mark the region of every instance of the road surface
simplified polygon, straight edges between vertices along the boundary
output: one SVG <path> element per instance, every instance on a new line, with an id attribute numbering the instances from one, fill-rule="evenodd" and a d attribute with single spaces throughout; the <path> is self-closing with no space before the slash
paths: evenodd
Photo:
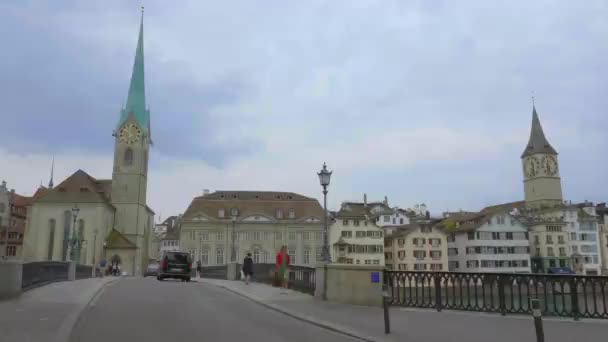
<path id="1" fill-rule="evenodd" d="M 153 278 L 125 278 L 106 287 L 98 298 L 93 299 L 90 307 L 82 314 L 71 335 L 70 342 L 124 342 L 143 341 L 147 342 L 186 341 L 260 341 L 268 342 L 329 341 L 343 342 L 356 340 L 292 318 L 266 308 L 247 299 L 209 284 L 192 282 L 188 283 L 168 280 L 160 282 Z"/>

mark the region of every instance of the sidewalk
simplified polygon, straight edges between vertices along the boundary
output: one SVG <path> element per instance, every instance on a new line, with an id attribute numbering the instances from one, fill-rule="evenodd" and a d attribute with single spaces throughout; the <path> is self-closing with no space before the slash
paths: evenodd
<path id="1" fill-rule="evenodd" d="M 528 316 L 503 316 L 491 314 L 451 311 L 437 312 L 433 310 L 391 307 L 390 311 L 391 327 L 391 334 L 384 335 L 383 309 L 324 302 L 302 293 L 290 291 L 286 294 L 281 294 L 281 290 L 264 284 L 254 283 L 247 285 L 239 281 L 234 281 L 207 279 L 199 279 L 200 282 L 213 284 L 248 298 L 270 308 L 300 319 L 370 341 L 409 341 L 442 342 L 454 341 L 481 342 L 493 341 L 498 342 L 532 342 L 536 341 L 532 317 Z M 583 320 L 576 322 L 570 319 L 544 318 L 545 342 L 588 342 L 605 340 L 608 332 L 608 320 Z"/>
<path id="2" fill-rule="evenodd" d="M 80 314 L 94 297 L 108 284 L 121 278 L 105 277 L 53 283 L 25 292 L 19 297 L 4 301 L 0 301 L 0 342 L 67 342 L 72 329 Z"/>

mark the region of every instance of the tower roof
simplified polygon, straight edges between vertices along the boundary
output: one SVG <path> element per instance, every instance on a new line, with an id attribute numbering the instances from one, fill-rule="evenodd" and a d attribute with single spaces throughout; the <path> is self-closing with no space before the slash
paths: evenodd
<path id="1" fill-rule="evenodd" d="M 139 33 L 135 57 L 126 105 L 121 111 L 121 115 L 118 124 L 120 127 L 128 118 L 131 114 L 142 130 L 149 131 L 149 112 L 146 108 L 145 89 L 144 57 L 143 34 L 143 7 Z"/>
<path id="2" fill-rule="evenodd" d="M 533 105 L 532 121 L 531 130 L 529 141 L 523 153 L 522 154 L 521 158 L 534 154 L 539 153 L 543 153 L 556 155 L 558 154 L 548 141 L 545 136 L 536 110 L 535 105 Z"/>

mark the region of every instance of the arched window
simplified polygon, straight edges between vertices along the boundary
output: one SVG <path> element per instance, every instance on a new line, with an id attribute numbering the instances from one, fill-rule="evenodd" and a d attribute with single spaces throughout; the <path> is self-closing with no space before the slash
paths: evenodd
<path id="1" fill-rule="evenodd" d="M 133 162 L 133 151 L 131 148 L 127 148 L 125 151 L 124 156 L 124 165 L 127 166 L 131 166 Z"/>
<path id="2" fill-rule="evenodd" d="M 52 260 L 53 256 L 54 249 L 54 245 L 55 229 L 56 223 L 55 219 L 50 219 L 49 222 L 49 235 L 47 253 L 47 260 Z"/>
<path id="3" fill-rule="evenodd" d="M 62 261 L 68 260 L 67 259 L 67 255 L 68 247 L 70 236 L 70 227 L 72 216 L 71 210 L 67 210 L 63 212 L 65 213 L 64 214 L 63 244 L 62 249 Z"/>

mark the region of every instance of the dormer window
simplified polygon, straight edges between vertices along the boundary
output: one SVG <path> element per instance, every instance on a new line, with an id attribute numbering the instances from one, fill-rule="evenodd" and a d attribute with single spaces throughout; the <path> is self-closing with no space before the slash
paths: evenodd
<path id="1" fill-rule="evenodd" d="M 293 200 L 293 196 L 289 195 L 288 197 L 287 195 L 287 199 L 291 200 L 292 198 Z"/>
<path id="2" fill-rule="evenodd" d="M 219 218 L 223 218 L 225 217 L 225 213 L 224 209 L 219 209 L 218 212 L 218 216 Z"/>
<path id="3" fill-rule="evenodd" d="M 238 194 L 233 194 L 233 199 L 238 199 L 239 198 Z"/>
<path id="4" fill-rule="evenodd" d="M 225 197 L 224 193 L 220 193 L 220 198 L 224 199 Z"/>
<path id="5" fill-rule="evenodd" d="M 275 199 L 279 199 L 280 201 L 281 197 L 280 195 L 277 195 L 276 194 Z"/>

